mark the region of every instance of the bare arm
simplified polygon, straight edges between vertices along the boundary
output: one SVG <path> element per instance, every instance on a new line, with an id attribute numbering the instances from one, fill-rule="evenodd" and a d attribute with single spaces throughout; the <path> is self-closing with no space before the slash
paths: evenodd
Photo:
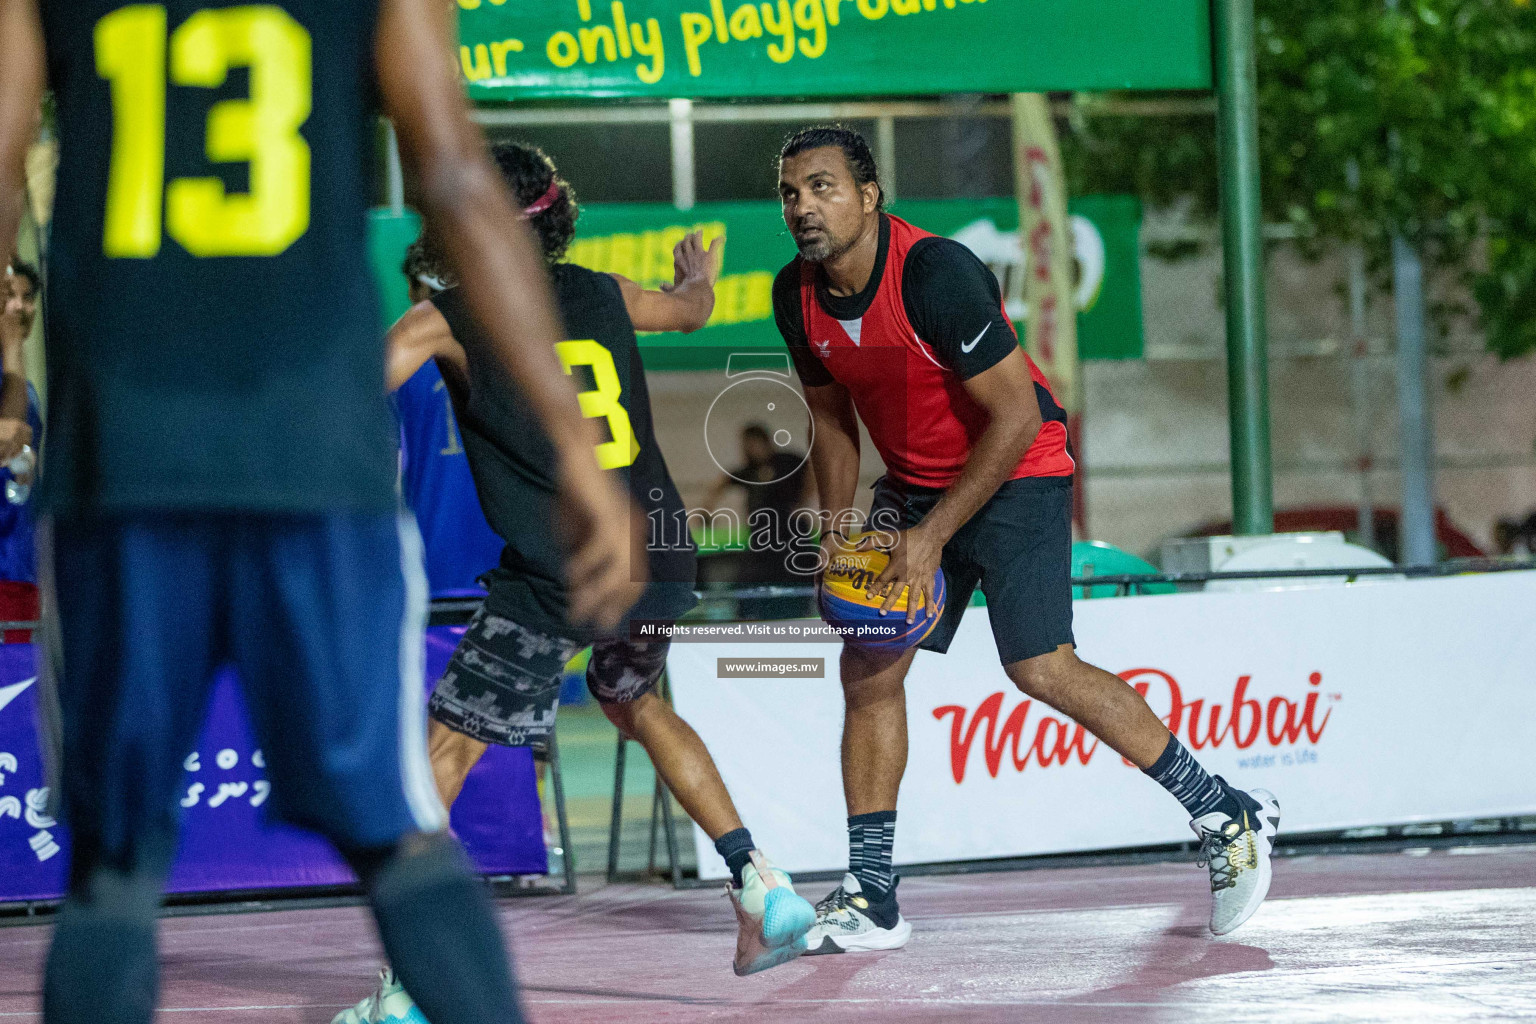
<path id="1" fill-rule="evenodd" d="M 428 360 L 437 359 L 440 367 L 453 366 L 461 381 L 468 381 L 467 357 L 452 333 L 448 322 L 431 302 L 422 302 L 408 310 L 388 332 L 386 376 L 388 391 L 398 391 Z"/>
<path id="2" fill-rule="evenodd" d="M 914 595 L 908 599 L 907 621 L 913 621 L 919 604 L 927 601 L 945 544 L 1006 482 L 1042 427 L 1042 421 L 1030 372 L 1022 350 L 1015 349 L 994 366 L 963 382 L 967 392 L 987 413 L 990 421 L 973 447 L 962 472 L 920 524 L 901 533 L 885 572 L 877 579 L 887 596 L 887 610 L 899 597 L 905 586 L 911 585 Z"/>
<path id="3" fill-rule="evenodd" d="M 559 365 L 553 347 L 562 337 L 541 257 L 487 156 L 483 136 L 470 120 L 455 67 L 451 8 L 437 0 L 382 0 L 376 42 L 376 59 L 382 98 L 399 134 L 403 156 L 417 180 L 426 219 L 459 277 L 468 305 L 556 447 L 564 512 L 561 525 L 568 530 L 573 549 L 567 568 L 573 619 L 609 626 L 616 624 L 638 596 L 645 578 L 643 565 L 631 565 L 631 548 L 642 524 L 615 482 L 597 468 L 592 446 L 592 428 L 579 414 L 574 387 Z"/>
<path id="4" fill-rule="evenodd" d="M 687 235 L 674 249 L 675 279 L 673 285 L 659 290 L 644 290 L 635 282 L 617 274 L 612 275 L 619 283 L 630 318 L 637 330 L 658 332 L 671 331 L 690 333 L 706 325 L 714 309 L 714 285 L 720 273 L 721 239 L 716 238 L 706 250 L 702 244 L 702 233 L 696 231 Z"/>
<path id="5" fill-rule="evenodd" d="M 0 254 L 9 254 L 16 239 L 21 217 L 25 180 L 25 155 L 36 134 L 41 98 L 46 81 L 43 33 L 35 0 L 0 0 Z M 9 461 L 30 438 L 30 429 L 26 427 L 27 397 L 25 376 L 6 367 L 0 385 L 0 420 L 12 421 L 0 442 L 0 461 Z M 18 420 L 23 430 L 13 428 Z"/>
<path id="6" fill-rule="evenodd" d="M 924 520 L 922 526 L 944 544 L 983 506 L 1009 478 L 1043 426 L 1028 364 L 1021 350 L 1016 350 L 994 366 L 963 383 L 967 392 L 987 413 L 990 421 L 973 448 L 961 473 Z"/>
<path id="7" fill-rule="evenodd" d="M 12 301 L 0 306 L 0 371 L 3 375 L 3 383 L 0 387 L 0 441 L 0 463 L 10 462 L 26 445 L 33 444 L 32 430 L 27 418 L 28 401 L 24 357 L 24 346 L 27 336 L 23 329 L 19 302 Z M 9 280 L 0 276 L 0 288 L 9 287 Z"/>
<path id="8" fill-rule="evenodd" d="M 807 404 L 811 412 L 814 436 L 809 459 L 819 491 L 824 542 L 834 533 L 845 533 L 855 526 L 853 509 L 857 492 L 860 466 L 860 443 L 857 418 L 850 395 L 844 386 L 836 382 L 824 386 L 803 388 Z"/>

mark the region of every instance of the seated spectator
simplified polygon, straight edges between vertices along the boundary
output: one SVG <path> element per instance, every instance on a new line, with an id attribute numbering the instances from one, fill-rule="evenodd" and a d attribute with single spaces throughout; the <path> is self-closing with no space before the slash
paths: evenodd
<path id="1" fill-rule="evenodd" d="M 27 382 L 27 428 L 19 433 L 27 442 L 18 460 L 34 467 L 13 473 L 14 461 L 0 468 L 0 485 L 5 486 L 5 499 L 0 501 L 0 621 L 35 621 L 39 610 L 36 583 L 36 562 L 31 490 L 36 462 L 35 449 L 42 432 L 39 399 L 31 383 Z M 41 281 L 36 268 L 16 260 L 6 270 L 0 295 L 5 301 L 0 313 L 0 358 L 6 375 L 25 377 L 25 347 L 35 322 Z M 3 642 L 30 642 L 29 631 L 5 630 Z"/>
<path id="2" fill-rule="evenodd" d="M 498 564 L 503 544 L 484 519 L 446 387 L 435 363 L 429 361 L 394 395 L 401 433 L 401 478 L 404 500 L 415 516 L 423 538 L 430 591 L 434 598 L 482 596 L 477 578 Z M 436 278 L 425 243 L 419 240 L 409 248 L 402 270 L 407 278 L 413 305 L 448 285 Z"/>

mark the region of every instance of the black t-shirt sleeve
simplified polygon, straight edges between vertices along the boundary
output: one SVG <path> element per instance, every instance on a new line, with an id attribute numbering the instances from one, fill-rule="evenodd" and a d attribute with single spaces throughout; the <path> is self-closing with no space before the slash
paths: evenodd
<path id="1" fill-rule="evenodd" d="M 799 262 L 795 261 L 784 267 L 775 278 L 773 289 L 773 305 L 775 321 L 785 342 L 803 386 L 810 387 L 822 387 L 834 382 L 832 375 L 812 352 L 805 332 L 800 287 L 801 283 Z"/>
<path id="2" fill-rule="evenodd" d="M 994 366 L 1018 346 L 1018 337 L 1003 310 L 1000 288 L 993 272 L 963 244 L 948 238 L 923 238 L 912 246 L 903 269 L 903 295 L 906 313 L 920 339 L 932 346 L 939 361 L 954 371 L 962 380 L 969 379 Z"/>

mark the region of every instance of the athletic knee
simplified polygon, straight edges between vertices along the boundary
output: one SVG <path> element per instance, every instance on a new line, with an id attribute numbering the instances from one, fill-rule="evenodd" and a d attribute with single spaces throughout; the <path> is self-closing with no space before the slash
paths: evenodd
<path id="1" fill-rule="evenodd" d="M 658 712 L 670 713 L 670 707 L 653 692 L 648 691 L 635 699 L 621 702 L 599 701 L 599 705 L 607 718 L 621 734 L 630 739 L 638 739 L 641 726 L 646 719 Z"/>
<path id="2" fill-rule="evenodd" d="M 1058 708 L 1068 700 L 1073 681 L 1081 664 L 1073 652 L 1058 650 L 1006 666 L 1006 672 L 1017 688 L 1027 696 Z"/>
<path id="3" fill-rule="evenodd" d="M 904 700 L 904 684 L 906 668 L 902 661 L 908 655 L 863 650 L 846 644 L 841 659 L 841 680 L 846 704 L 854 706 L 892 700 Z"/>

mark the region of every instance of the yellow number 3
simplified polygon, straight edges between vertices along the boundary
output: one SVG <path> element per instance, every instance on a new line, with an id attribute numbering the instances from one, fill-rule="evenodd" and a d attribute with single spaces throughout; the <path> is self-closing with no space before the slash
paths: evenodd
<path id="1" fill-rule="evenodd" d="M 606 418 L 613 439 L 595 446 L 596 459 L 601 469 L 616 469 L 632 465 L 640 451 L 628 413 L 620 402 L 622 391 L 612 354 L 594 339 L 558 342 L 556 350 L 565 372 L 569 375 L 575 366 L 590 366 L 594 379 L 594 389 L 579 393 L 579 406 L 584 418 Z"/>
<path id="2" fill-rule="evenodd" d="M 111 81 L 114 128 L 103 243 L 109 257 L 150 258 L 160 251 L 162 217 L 171 236 L 195 257 L 272 256 L 282 253 L 309 229 L 311 152 L 298 130 L 310 116 L 312 101 L 312 40 L 307 30 L 279 7 L 247 6 L 198 11 L 178 27 L 169 40 L 169 82 L 180 86 L 219 88 L 233 66 L 250 67 L 250 99 L 217 102 L 207 117 L 206 156 L 213 163 L 246 162 L 250 165 L 250 193 L 228 194 L 218 177 L 180 178 L 164 184 L 167 60 L 167 10 L 161 5 L 132 5 L 113 12 L 96 23 L 95 46 L 98 75 Z"/>

